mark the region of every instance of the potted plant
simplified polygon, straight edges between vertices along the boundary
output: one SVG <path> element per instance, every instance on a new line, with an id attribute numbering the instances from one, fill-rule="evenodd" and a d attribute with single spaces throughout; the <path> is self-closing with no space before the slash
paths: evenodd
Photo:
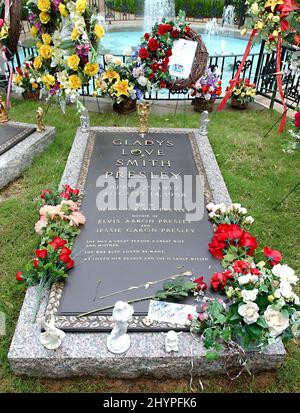
<path id="1" fill-rule="evenodd" d="M 193 101 L 194 109 L 195 111 L 200 112 L 206 111 L 211 112 L 213 109 L 213 105 L 215 101 L 222 93 L 222 82 L 217 72 L 209 68 L 207 68 L 204 74 L 192 87 L 191 91 L 191 95 L 195 97 Z"/>
<path id="2" fill-rule="evenodd" d="M 13 76 L 13 88 L 15 92 L 21 94 L 25 100 L 35 100 L 33 101 L 39 100 L 40 92 L 42 84 L 41 78 L 37 77 L 34 71 L 30 62 L 26 62 L 24 68 L 22 69 L 19 67 L 16 68 L 16 72 Z"/>
<path id="3" fill-rule="evenodd" d="M 237 109 L 246 109 L 248 106 L 249 102 L 250 102 L 254 101 L 254 97 L 256 92 L 256 85 L 255 83 L 251 84 L 249 79 L 238 79 L 235 83 L 232 93 L 231 98 L 231 106 Z"/>

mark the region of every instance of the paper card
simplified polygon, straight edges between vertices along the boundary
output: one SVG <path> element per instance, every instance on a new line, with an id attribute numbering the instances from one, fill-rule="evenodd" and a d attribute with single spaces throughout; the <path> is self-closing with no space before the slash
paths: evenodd
<path id="1" fill-rule="evenodd" d="M 187 79 L 190 75 L 192 68 L 197 48 L 198 43 L 194 41 L 184 39 L 180 39 L 173 42 L 172 55 L 169 62 L 169 70 L 170 74 L 173 78 L 182 79 Z"/>
<path id="2" fill-rule="evenodd" d="M 188 318 L 188 314 L 195 315 L 196 313 L 196 306 L 171 303 L 151 300 L 149 306 L 148 314 L 148 318 L 153 321 L 164 322 L 181 325 L 183 326 L 191 324 Z"/>

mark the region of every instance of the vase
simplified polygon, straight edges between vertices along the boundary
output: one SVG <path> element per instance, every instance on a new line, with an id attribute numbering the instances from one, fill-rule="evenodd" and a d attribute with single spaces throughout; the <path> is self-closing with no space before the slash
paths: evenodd
<path id="1" fill-rule="evenodd" d="M 137 109 L 137 107 L 136 100 L 133 100 L 129 98 L 127 98 L 119 102 L 114 102 L 113 104 L 113 108 L 114 112 L 125 115 L 128 114 L 135 112 Z"/>
<path id="2" fill-rule="evenodd" d="M 202 98 L 195 98 L 193 102 L 194 102 L 193 107 L 194 105 L 194 110 L 197 112 L 202 112 L 206 111 L 211 112 L 213 111 L 213 108 L 215 100 L 216 99 L 206 100 Z"/>
<path id="3" fill-rule="evenodd" d="M 24 91 L 22 94 L 24 100 L 36 101 L 39 100 L 39 90 L 35 91 Z"/>
<path id="4" fill-rule="evenodd" d="M 234 98 L 231 98 L 231 105 L 233 108 L 240 109 L 246 109 L 248 106 L 248 102 L 241 103 L 238 99 Z"/>

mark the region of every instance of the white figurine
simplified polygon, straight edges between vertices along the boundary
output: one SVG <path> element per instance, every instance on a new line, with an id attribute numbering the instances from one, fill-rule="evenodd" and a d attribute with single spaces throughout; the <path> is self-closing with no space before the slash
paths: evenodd
<path id="1" fill-rule="evenodd" d="M 40 341 L 42 345 L 46 348 L 50 350 L 54 350 L 59 348 L 60 347 L 65 336 L 65 333 L 61 330 L 55 327 L 55 320 L 56 319 L 52 318 L 48 321 L 46 321 L 44 317 L 38 321 L 41 328 L 45 330 L 46 331 L 40 334 Z"/>
<path id="2" fill-rule="evenodd" d="M 129 349 L 130 345 L 130 338 L 127 334 L 128 323 L 132 316 L 134 312 L 134 308 L 125 302 L 119 301 L 114 305 L 113 315 L 113 319 L 116 323 L 116 324 L 107 340 L 107 346 L 109 351 L 113 353 L 118 354 L 125 353 Z"/>
<path id="3" fill-rule="evenodd" d="M 171 330 L 166 334 L 165 343 L 165 347 L 167 352 L 178 352 L 179 350 L 178 346 L 179 342 L 179 335 L 182 333 L 176 333 L 175 331 Z"/>

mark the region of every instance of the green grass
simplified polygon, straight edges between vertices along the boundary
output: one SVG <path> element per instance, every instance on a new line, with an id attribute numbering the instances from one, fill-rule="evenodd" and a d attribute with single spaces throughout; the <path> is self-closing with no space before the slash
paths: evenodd
<path id="1" fill-rule="evenodd" d="M 37 219 L 37 213 L 34 201 L 42 188 L 55 188 L 60 181 L 79 121 L 72 106 L 67 108 L 67 114 L 63 116 L 58 107 L 50 107 L 46 121 L 57 128 L 57 134 L 54 142 L 24 173 L 22 177 L 0 192 L 0 311 L 4 311 L 7 317 L 7 335 L 0 339 L 0 392 L 103 392 L 126 391 L 189 391 L 188 380 L 165 381 L 141 379 L 136 381 L 96 379 L 52 380 L 18 378 L 11 373 L 7 359 L 7 354 L 24 296 L 24 288 L 16 284 L 14 276 L 16 271 L 32 258 L 32 252 L 37 240 L 34 230 L 34 225 Z M 209 136 L 232 199 L 246 206 L 256 221 L 251 231 L 257 236 L 261 246 L 266 244 L 283 252 L 285 262 L 292 266 L 300 273 L 299 236 L 299 190 L 294 192 L 277 211 L 272 210 L 277 203 L 299 180 L 299 168 L 300 152 L 290 156 L 282 153 L 276 128 L 264 139 L 265 134 L 279 116 L 275 111 L 231 112 L 213 113 L 211 117 Z M 256 392 L 300 392 L 300 351 L 294 343 L 290 343 L 287 348 L 288 355 L 284 367 L 278 372 L 258 375 L 251 377 L 245 375 L 237 381 L 232 382 L 223 378 L 203 379 L 205 391 L 223 392 L 232 391 Z M 163 127 L 199 127 L 199 114 L 190 114 L 151 115 L 150 126 Z M 90 118 L 93 125 L 110 126 L 135 126 L 137 122 L 136 114 L 126 117 L 115 115 L 101 115 L 93 113 Z M 12 119 L 34 123 L 36 104 L 14 100 L 11 115 Z"/>

